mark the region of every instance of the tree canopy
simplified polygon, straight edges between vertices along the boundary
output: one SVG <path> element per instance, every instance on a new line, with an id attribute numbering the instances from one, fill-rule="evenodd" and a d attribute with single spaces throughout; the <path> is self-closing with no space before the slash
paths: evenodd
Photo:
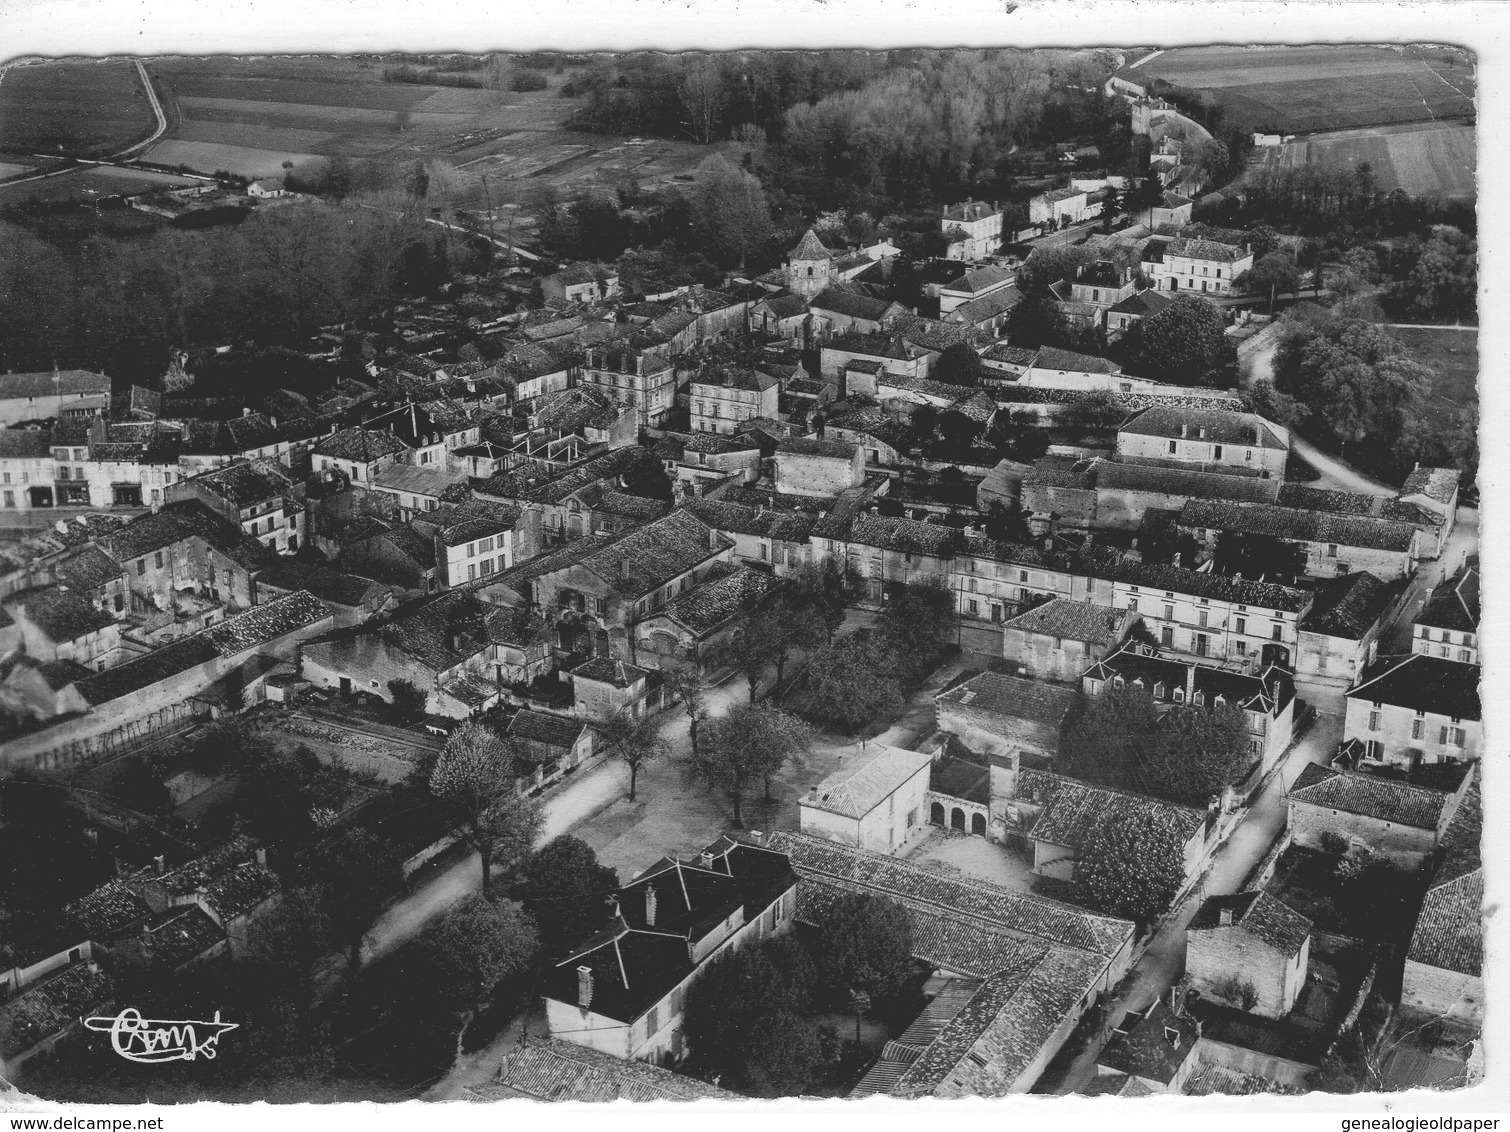
<path id="1" fill-rule="evenodd" d="M 876 998 L 887 998 L 897 994 L 914 972 L 911 918 L 906 908 L 894 900 L 867 894 L 842 894 L 827 907 L 813 950 L 822 987 L 839 1003 L 850 990 L 862 991 Z"/>
<path id="2" fill-rule="evenodd" d="M 1074 883 L 1084 903 L 1099 912 L 1132 920 L 1146 930 L 1167 910 L 1184 880 L 1183 847 L 1169 825 L 1150 812 L 1143 810 L 1107 815 L 1077 850 Z"/>
<path id="3" fill-rule="evenodd" d="M 724 715 L 709 722 L 701 749 L 691 760 L 692 769 L 729 797 L 733 808 L 733 821 L 736 828 L 743 825 L 742 803 L 746 791 L 757 781 L 765 781 L 768 795 L 770 779 L 785 765 L 800 758 L 808 749 L 811 741 L 810 728 L 800 720 L 770 705 L 737 705 Z"/>
<path id="4" fill-rule="evenodd" d="M 544 821 L 537 801 L 515 795 L 514 758 L 507 744 L 486 724 L 468 720 L 452 733 L 440 754 L 430 776 L 430 791 L 456 809 L 464 838 L 479 854 L 482 863 L 484 892 L 489 891 L 493 861 L 515 862 L 531 849 Z"/>
<path id="5" fill-rule="evenodd" d="M 595 850 L 576 836 L 561 835 L 541 846 L 521 867 L 510 890 L 511 897 L 519 902 L 537 924 L 542 951 L 553 957 L 586 938 L 606 924 L 609 916 L 608 900 L 619 888 L 619 879 L 615 870 L 598 862 Z"/>
<path id="6" fill-rule="evenodd" d="M 1133 373 L 1174 384 L 1230 385 L 1231 380 L 1227 368 L 1235 359 L 1235 351 L 1225 335 L 1225 321 L 1217 308 L 1203 299 L 1188 295 L 1178 298 L 1162 311 L 1134 323 L 1124 336 L 1122 345 Z"/>

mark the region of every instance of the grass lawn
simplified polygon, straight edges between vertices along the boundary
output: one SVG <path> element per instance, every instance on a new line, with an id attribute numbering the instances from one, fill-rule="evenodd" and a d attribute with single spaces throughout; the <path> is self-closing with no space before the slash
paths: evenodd
<path id="1" fill-rule="evenodd" d="M 1476 418 L 1478 412 L 1478 378 L 1479 372 L 1478 335 L 1475 330 L 1443 329 L 1413 329 L 1394 327 L 1390 331 L 1408 346 L 1413 357 L 1433 370 L 1436 375 L 1430 394 L 1426 400 L 1426 411 L 1440 420 L 1450 420 L 1464 412 Z"/>
<path id="2" fill-rule="evenodd" d="M 151 134 L 156 121 L 133 63 L 45 63 L 9 68 L 0 84 L 0 149 L 29 153 L 35 151 L 72 156 L 92 156 L 117 150 Z"/>

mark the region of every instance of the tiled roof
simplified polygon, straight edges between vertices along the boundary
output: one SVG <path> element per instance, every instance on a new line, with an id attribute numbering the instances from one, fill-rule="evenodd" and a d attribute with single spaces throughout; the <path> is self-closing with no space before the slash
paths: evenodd
<path id="1" fill-rule="evenodd" d="M 856 405 L 830 417 L 825 426 L 825 431 L 839 430 L 861 434 L 896 448 L 905 448 L 909 442 L 910 434 L 908 427 L 886 410 L 876 405 Z M 847 441 L 831 441 L 847 445 Z"/>
<path id="2" fill-rule="evenodd" d="M 1110 308 L 1111 312 L 1146 317 L 1159 313 L 1171 305 L 1174 300 L 1152 288 L 1136 293 L 1118 302 Z"/>
<path id="3" fill-rule="evenodd" d="M 577 741 L 587 726 L 580 718 L 573 716 L 563 716 L 524 708 L 510 721 L 509 736 L 570 750 Z"/>
<path id="4" fill-rule="evenodd" d="M 718 366 L 705 369 L 696 374 L 691 380 L 695 395 L 696 387 L 725 388 L 756 392 L 761 392 L 779 384 L 779 379 L 774 376 L 752 369 L 740 367 Z"/>
<path id="5" fill-rule="evenodd" d="M 788 258 L 792 260 L 808 260 L 813 261 L 830 259 L 834 257 L 834 252 L 825 246 L 817 236 L 813 228 L 809 228 L 798 243 L 788 254 Z"/>
<path id="6" fill-rule="evenodd" d="M 451 472 L 436 468 L 413 466 L 405 464 L 395 464 L 384 468 L 373 478 L 372 487 L 395 492 L 404 492 L 438 498 L 450 488 L 466 483 L 468 478 L 465 473 Z"/>
<path id="7" fill-rule="evenodd" d="M 1120 639 L 1134 615 L 1128 611 L 1057 597 L 1005 622 L 1002 628 L 1082 641 L 1097 645 L 1108 646 Z"/>
<path id="8" fill-rule="evenodd" d="M 5 605 L 14 610 L 18 609 L 55 643 L 69 642 L 115 624 L 114 618 L 98 609 L 89 601 L 78 593 L 54 585 L 20 592 L 5 599 Z"/>
<path id="9" fill-rule="evenodd" d="M 944 212 L 943 216 L 946 221 L 958 223 L 976 221 L 996 214 L 996 210 L 992 205 L 982 201 L 971 200 L 950 207 Z"/>
<path id="10" fill-rule="evenodd" d="M 638 681 L 650 677 L 651 671 L 605 656 L 598 656 L 589 659 L 575 668 L 568 670 L 567 674 L 577 678 L 594 682 L 609 684 L 617 688 L 623 689 Z"/>
<path id="11" fill-rule="evenodd" d="M 1034 462 L 1030 470 L 1022 479 L 1022 487 L 1040 486 L 1045 487 L 1090 488 L 1095 486 L 1097 465 L 1095 461 L 1085 460 L 1070 456 L 1047 455 Z"/>
<path id="12" fill-rule="evenodd" d="M 962 535 L 958 530 L 944 525 L 894 517 L 865 515 L 856 518 L 851 528 L 847 541 L 890 551 L 911 553 L 948 559 L 952 557 L 961 545 Z"/>
<path id="13" fill-rule="evenodd" d="M 688 504 L 688 509 L 707 525 L 723 532 L 752 535 L 782 541 L 805 543 L 814 525 L 815 516 L 806 512 L 769 509 L 716 499 L 699 499 Z"/>
<path id="14" fill-rule="evenodd" d="M 0 428 L 0 459 L 49 458 L 52 442 L 52 432 L 48 430 L 39 430 L 8 428 Z"/>
<path id="15" fill-rule="evenodd" d="M 1015 273 L 1005 268 L 992 264 L 973 269 L 944 284 L 944 290 L 971 294 L 1007 284 L 1015 279 Z"/>
<path id="16" fill-rule="evenodd" d="M 812 437 L 783 439 L 777 446 L 777 453 L 801 456 L 813 456 L 849 460 L 853 459 L 855 452 L 855 446 L 842 441 L 824 440 Z"/>
<path id="17" fill-rule="evenodd" d="M 1266 478 L 1226 474 L 1189 467 L 1170 467 L 1102 459 L 1096 466 L 1096 480 L 1098 488 L 1111 491 L 1117 490 L 1147 492 L 1222 502 L 1272 503 L 1276 496 L 1280 481 Z"/>
<path id="18" fill-rule="evenodd" d="M 246 507 L 281 497 L 289 492 L 293 484 L 293 477 L 274 460 L 263 459 L 247 462 L 237 463 L 190 478 L 186 483 L 202 487 L 238 507 Z"/>
<path id="19" fill-rule="evenodd" d="M 1195 1020 L 1174 1013 L 1161 996 L 1136 1017 L 1130 1013 L 1097 1058 L 1098 1064 L 1141 1078 L 1171 1084 L 1178 1071 L 1193 1054 L 1200 1032 Z"/>
<path id="20" fill-rule="evenodd" d="M 1457 492 L 1462 473 L 1456 468 L 1447 468 L 1417 467 L 1407 478 L 1399 493 L 1402 497 L 1421 494 L 1443 505 L 1450 503 Z"/>
<path id="21" fill-rule="evenodd" d="M 408 447 L 397 437 L 387 430 L 352 427 L 341 430 L 319 442 L 313 449 L 313 455 L 341 459 L 360 464 L 372 463 L 384 457 L 407 453 Z"/>
<path id="22" fill-rule="evenodd" d="M 1307 764 L 1287 793 L 1290 800 L 1420 829 L 1436 832 L 1449 796 L 1439 791 L 1365 773 L 1340 770 L 1312 763 Z"/>
<path id="23" fill-rule="evenodd" d="M 468 1087 L 463 1093 L 467 1100 L 483 1103 L 516 1098 L 540 1100 L 603 1103 L 621 1100 L 644 1102 L 713 1099 L 736 1100 L 742 1097 L 696 1079 L 664 1069 L 643 1061 L 620 1059 L 582 1045 L 556 1040 L 533 1041 L 505 1055 L 495 1078 L 488 1084 Z"/>
<path id="24" fill-rule="evenodd" d="M 708 528 L 689 511 L 683 509 L 631 531 L 609 544 L 595 546 L 581 560 L 582 564 L 627 596 L 635 596 L 654 590 L 724 551 L 730 544 L 727 539 Z"/>
<path id="25" fill-rule="evenodd" d="M 986 350 L 982 356 L 985 361 L 1000 361 L 1005 363 L 1026 366 L 1030 365 L 1039 352 L 1037 347 L 1014 346 L 1006 342 L 1000 342 Z"/>
<path id="26" fill-rule="evenodd" d="M 1480 618 L 1479 575 L 1475 567 L 1468 568 L 1438 585 L 1414 623 L 1434 628 L 1465 632 L 1477 632 Z"/>
<path id="27" fill-rule="evenodd" d="M 800 799 L 801 806 L 855 819 L 863 818 L 919 772 L 931 765 L 932 757 L 923 753 L 882 744 L 875 744 L 826 777 L 807 795 Z"/>
<path id="28" fill-rule="evenodd" d="M 1408 961 L 1476 976 L 1482 974 L 1483 938 L 1482 804 L 1478 773 L 1472 770 L 1473 780 L 1465 787 L 1462 799 L 1443 836 L 1440 859 L 1432 877 L 1407 954 Z"/>
<path id="29" fill-rule="evenodd" d="M 0 1004 L 0 1057 L 10 1058 L 26 1051 L 77 1024 L 80 1019 L 102 1007 L 109 1001 L 115 989 L 112 978 L 93 962 L 76 963 L 61 972 L 27 989 L 11 1000 Z"/>
<path id="30" fill-rule="evenodd" d="M 1252 252 L 1242 247 L 1199 239 L 1173 238 L 1168 243 L 1167 254 L 1201 260 L 1229 263 L 1251 256 Z"/>
<path id="31" fill-rule="evenodd" d="M 74 591 L 87 592 L 122 576 L 124 572 L 122 566 L 96 545 L 89 545 L 73 556 L 58 563 L 55 568 L 58 583 Z"/>
<path id="32" fill-rule="evenodd" d="M 0 400 L 27 397 L 50 397 L 56 393 L 68 396 L 79 394 L 108 394 L 111 390 L 111 379 L 106 375 L 80 370 L 54 371 L 0 374 Z"/>
<path id="33" fill-rule="evenodd" d="M 1314 604 L 1301 623 L 1301 631 L 1352 640 L 1360 640 L 1372 629 L 1403 587 L 1404 583 L 1390 584 L 1366 571 L 1358 571 L 1333 579 L 1323 579 L 1316 587 Z"/>
<path id="34" fill-rule="evenodd" d="M 1081 694 L 1075 687 L 1025 679 L 989 672 L 983 672 L 937 696 L 936 703 L 949 704 L 1014 718 L 1028 719 L 1054 727 L 1059 726 L 1069 712 L 1077 707 Z"/>
<path id="35" fill-rule="evenodd" d="M 902 313 L 905 309 L 892 300 L 877 298 L 853 291 L 831 286 L 821 291 L 811 300 L 810 307 L 815 310 L 827 311 L 863 320 L 878 322 L 893 314 Z"/>
<path id="36" fill-rule="evenodd" d="M 225 930 L 197 903 L 168 909 L 143 927 L 142 941 L 147 947 L 147 956 L 151 962 L 173 969 L 186 965 L 227 939 Z"/>
<path id="37" fill-rule="evenodd" d="M 1265 891 L 1248 891 L 1234 894 L 1214 896 L 1205 901 L 1190 922 L 1188 932 L 1239 927 L 1287 957 L 1298 953 L 1313 929 L 1313 922 Z M 1232 913 L 1230 926 L 1221 924 L 1221 915 L 1225 910 Z"/>
<path id="38" fill-rule="evenodd" d="M 1416 538 L 1416 528 L 1410 525 L 1377 519 L 1341 516 L 1263 504 L 1239 504 L 1216 500 L 1192 500 L 1185 504 L 1179 520 L 1180 526 L 1269 536 L 1294 540 L 1391 551 L 1408 551 Z"/>
<path id="39" fill-rule="evenodd" d="M 1281 506 L 1307 510 L 1364 516 L 1377 514 L 1380 502 L 1378 497 L 1364 493 L 1358 493 L 1316 488 L 1310 485 L 1294 483 L 1286 483 L 1281 486 L 1276 502 Z"/>
<path id="40" fill-rule="evenodd" d="M 1158 564 L 1123 562 L 1098 568 L 1097 575 L 1116 581 L 1145 588 L 1149 591 L 1170 592 L 1230 601 L 1257 607 L 1298 613 L 1311 603 L 1312 595 L 1304 590 L 1230 576 Z"/>
<path id="41" fill-rule="evenodd" d="M 151 908 L 144 899 L 120 880 L 113 880 L 64 906 L 64 915 L 72 922 L 78 925 L 84 936 L 98 942 L 106 943 L 119 934 L 132 928 L 151 914 Z"/>
<path id="42" fill-rule="evenodd" d="M 303 590 L 324 601 L 350 607 L 359 606 L 375 583 L 369 579 L 342 572 L 328 567 L 280 558 L 259 572 L 257 586 L 268 586 L 289 592 Z"/>
<path id="43" fill-rule="evenodd" d="M 1084 950 L 1108 960 L 1118 953 L 1134 932 L 1131 923 L 969 877 L 956 876 L 887 855 L 845 846 L 814 835 L 785 830 L 768 833 L 757 843 L 788 856 L 800 878 L 853 891 L 865 891 L 934 907 L 938 913 L 971 921 L 1025 939 Z"/>
<path id="44" fill-rule="evenodd" d="M 976 324 L 1005 313 L 1016 307 L 1022 300 L 1021 293 L 1016 286 L 1002 288 L 970 300 L 957 306 L 946 318 Z"/>
<path id="45" fill-rule="evenodd" d="M 783 319 L 805 315 L 807 308 L 806 301 L 800 296 L 794 293 L 785 293 L 764 298 L 757 303 L 756 307 L 764 307 L 779 319 Z"/>
<path id="46" fill-rule="evenodd" d="M 1139 412 L 1121 425 L 1119 432 L 1168 438 L 1180 438 L 1184 427 L 1186 439 L 1198 439 L 1202 428 L 1206 430 L 1205 440 L 1220 443 L 1270 449 L 1288 449 L 1287 445 L 1264 418 L 1250 413 L 1225 412 L 1169 406 L 1155 406 Z"/>
<path id="47" fill-rule="evenodd" d="M 1481 720 L 1482 716 L 1479 688 L 1481 677 L 1481 667 L 1417 653 L 1400 658 L 1388 659 L 1366 673 L 1356 686 L 1347 692 L 1347 697 L 1463 719 Z"/>
<path id="48" fill-rule="evenodd" d="M 1057 774 L 1024 768 L 1018 774 L 1018 793 L 1042 807 L 1027 833 L 1032 839 L 1077 850 L 1103 823 L 1125 820 L 1150 820 L 1169 830 L 1181 845 L 1188 843 L 1202 828 L 1205 817 L 1204 811 L 1137 794 L 1108 789 Z"/>
<path id="49" fill-rule="evenodd" d="M 697 636 L 707 634 L 741 613 L 752 608 L 781 584 L 773 574 L 740 566 L 718 572 L 688 591 L 681 593 L 653 616 L 665 616 Z"/>

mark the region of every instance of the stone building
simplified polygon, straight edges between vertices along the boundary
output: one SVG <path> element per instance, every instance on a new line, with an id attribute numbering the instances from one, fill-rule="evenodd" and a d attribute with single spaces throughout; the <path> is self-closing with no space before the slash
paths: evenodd
<path id="1" fill-rule="evenodd" d="M 1117 450 L 1118 457 L 1139 457 L 1215 466 L 1230 465 L 1243 472 L 1266 474 L 1283 480 L 1289 453 L 1289 431 L 1254 414 L 1155 405 L 1128 418 L 1118 429 Z"/>
<path id="2" fill-rule="evenodd" d="M 1405 958 L 1400 1005 L 1427 1015 L 1482 1026 L 1485 1001 L 1483 982 L 1484 881 L 1481 854 L 1482 818 L 1478 772 L 1474 770 L 1456 811 L 1444 832 L 1437 860 Z"/>
<path id="3" fill-rule="evenodd" d="M 823 440 L 809 437 L 783 440 L 778 444 L 775 459 L 775 479 L 777 491 L 784 494 L 815 496 L 832 496 L 864 482 L 864 455 L 855 445 L 835 440 Z"/>
<path id="4" fill-rule="evenodd" d="M 1007 755 L 1016 752 L 1051 760 L 1057 753 L 1063 732 L 1079 713 L 1083 701 L 1078 688 L 983 672 L 935 696 L 937 729 L 954 734 L 967 749 L 979 755 Z M 993 799 L 996 794 L 993 772 Z"/>
<path id="5" fill-rule="evenodd" d="M 1479 691 L 1481 667 L 1413 652 L 1405 657 L 1387 658 L 1363 673 L 1357 684 L 1346 693 L 1345 740 L 1359 744 L 1361 759 L 1403 767 L 1447 761 L 1472 761 L 1482 755 L 1482 715 Z"/>
<path id="6" fill-rule="evenodd" d="M 1307 977 L 1313 923 L 1278 899 L 1260 890 L 1206 899 L 1187 928 L 1186 973 L 1192 987 L 1204 996 L 1264 1017 L 1281 1019 L 1293 1008 Z"/>
<path id="7" fill-rule="evenodd" d="M 863 744 L 848 760 L 799 800 L 799 828 L 804 832 L 844 844 L 883 853 L 897 853 L 927 832 L 926 802 L 933 759 L 928 754 L 880 744 Z"/>
<path id="8" fill-rule="evenodd" d="M 1465 566 L 1461 571 L 1438 584 L 1412 625 L 1412 652 L 1472 664 L 1479 664 L 1478 626 L 1480 617 L 1479 576 L 1477 566 Z"/>
<path id="9" fill-rule="evenodd" d="M 1467 785 L 1449 792 L 1367 773 L 1308 764 L 1286 793 L 1289 833 L 1294 844 L 1321 849 L 1333 838 L 1361 846 L 1412 869 L 1430 858 L 1459 804 Z"/>
<path id="10" fill-rule="evenodd" d="M 1136 613 L 1062 598 L 1053 598 L 1003 623 L 1003 657 L 1018 666 L 1019 674 L 1049 680 L 1078 682 L 1087 667 L 1118 649 L 1140 618 Z"/>

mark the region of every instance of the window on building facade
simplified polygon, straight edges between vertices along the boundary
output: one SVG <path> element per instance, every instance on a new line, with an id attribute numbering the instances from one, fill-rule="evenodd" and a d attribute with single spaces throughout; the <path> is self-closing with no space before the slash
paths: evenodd
<path id="1" fill-rule="evenodd" d="M 1130 611 L 1138 611 L 1138 599 L 1135 597 L 1129 597 L 1127 606 L 1126 608 Z"/>
<path id="2" fill-rule="evenodd" d="M 146 558 L 138 559 L 136 564 L 137 574 L 139 577 L 144 576 L 146 567 Z"/>
<path id="3" fill-rule="evenodd" d="M 1418 740 L 1423 737 L 1424 729 L 1424 720 L 1420 718 L 1416 718 L 1412 722 L 1411 739 Z"/>
<path id="4" fill-rule="evenodd" d="M 1246 632 L 1246 619 L 1240 617 L 1235 619 L 1234 632 L 1241 634 Z"/>
<path id="5" fill-rule="evenodd" d="M 1372 731 L 1376 731 L 1380 729 L 1381 715 L 1380 711 L 1375 710 L 1369 712 L 1368 721 L 1368 730 Z"/>
<path id="6" fill-rule="evenodd" d="M 1172 627 L 1166 626 L 1161 629 L 1161 644 L 1165 647 L 1172 647 L 1174 640 L 1174 632 Z"/>
<path id="7" fill-rule="evenodd" d="M 1271 639 L 1276 642 L 1282 640 L 1282 634 L 1283 628 L 1282 624 L 1274 623 L 1271 629 Z"/>
<path id="8" fill-rule="evenodd" d="M 1205 609 L 1198 610 L 1198 625 L 1203 628 L 1208 627 L 1209 621 L 1209 611 Z"/>

